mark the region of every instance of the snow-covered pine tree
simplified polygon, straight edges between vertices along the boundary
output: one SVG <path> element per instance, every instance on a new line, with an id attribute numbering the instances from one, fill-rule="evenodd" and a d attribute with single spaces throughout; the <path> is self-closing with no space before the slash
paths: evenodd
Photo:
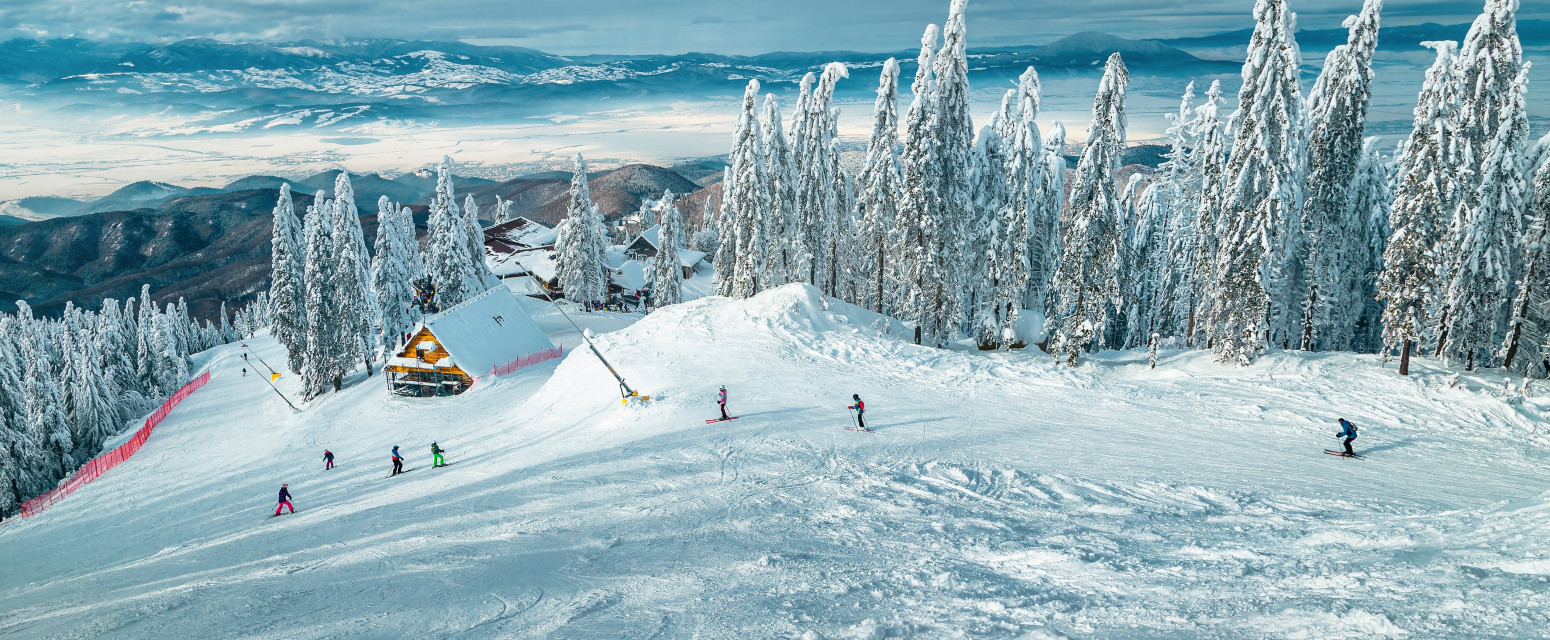
<path id="1" fill-rule="evenodd" d="M 451 158 L 445 156 L 438 166 L 437 190 L 430 208 L 427 267 L 436 291 L 436 301 L 442 309 L 447 309 L 472 297 L 482 290 L 482 283 L 478 274 L 473 270 L 474 256 L 470 255 L 469 227 L 456 202 L 454 188 L 451 181 Z M 482 260 L 482 248 L 479 255 Z"/>
<path id="2" fill-rule="evenodd" d="M 1191 160 L 1192 151 L 1200 141 L 1193 135 L 1194 107 L 1194 83 L 1190 82 L 1186 87 L 1177 113 L 1165 115 L 1170 123 L 1164 135 L 1169 149 L 1159 170 L 1157 202 L 1166 209 L 1165 215 L 1163 272 L 1157 297 L 1158 308 L 1155 333 L 1172 337 L 1183 336 L 1193 298 L 1196 273 L 1193 253 L 1198 242 L 1196 222 L 1199 193 L 1198 174 Z"/>
<path id="3" fill-rule="evenodd" d="M 47 337 L 34 333 L 37 344 L 26 348 L 24 356 L 25 373 L 24 430 L 36 453 L 29 465 L 32 469 L 32 478 L 38 482 L 33 487 L 35 494 L 47 489 L 75 468 L 75 460 L 70 456 L 75 447 L 71 432 L 71 423 L 64 410 L 65 404 L 59 369 L 50 358 L 49 350 L 54 346 Z M 34 332 L 50 330 L 35 326 Z M 29 308 L 25 315 L 31 316 Z"/>
<path id="4" fill-rule="evenodd" d="M 498 280 L 490 269 L 485 259 L 486 255 L 485 251 L 483 225 L 479 218 L 479 209 L 471 193 L 466 197 L 463 209 L 463 217 L 466 224 L 465 236 L 471 261 L 470 267 L 477 283 L 475 293 L 484 291 L 498 284 Z"/>
<path id="5" fill-rule="evenodd" d="M 1127 325 L 1124 346 L 1129 347 L 1145 346 L 1163 328 L 1172 306 L 1166 297 L 1170 272 L 1169 235 L 1175 184 L 1159 180 L 1148 185 L 1134 198 L 1133 221 L 1128 230 L 1128 254 L 1124 293 Z M 1141 176 L 1132 176 L 1133 183 Z"/>
<path id="6" fill-rule="evenodd" d="M 974 206 L 971 212 L 972 221 L 964 227 L 963 249 L 969 257 L 961 263 L 966 290 L 967 329 L 980 348 L 986 350 L 999 348 L 1003 309 L 997 298 L 1002 270 L 1000 250 L 1006 237 L 1002 217 L 1010 200 L 1005 172 L 1007 163 L 1001 131 L 1003 122 L 1011 117 L 1008 112 L 1015 110 L 1016 89 L 1007 92 L 1003 99 L 1001 108 L 980 131 L 972 160 L 973 168 L 970 175 Z"/>
<path id="7" fill-rule="evenodd" d="M 1372 60 L 1377 41 L 1382 0 L 1366 0 L 1360 15 L 1347 17 L 1348 41 L 1329 52 L 1323 68 L 1307 98 L 1306 186 L 1303 219 L 1307 234 L 1309 280 L 1304 304 L 1309 308 L 1299 344 L 1305 350 L 1353 350 L 1356 326 L 1363 306 L 1360 287 L 1350 287 L 1361 278 L 1349 270 L 1366 270 L 1366 260 L 1356 260 L 1352 249 L 1364 245 L 1365 210 L 1361 216 L 1352 216 L 1351 191 L 1357 167 L 1361 161 L 1367 111 L 1371 100 Z"/>
<path id="8" fill-rule="evenodd" d="M 123 417 L 118 390 L 113 384 L 112 378 L 101 369 L 102 354 L 98 350 L 98 343 L 84 326 L 74 328 L 66 334 L 70 336 L 62 356 L 66 358 L 63 376 L 67 416 L 73 430 L 77 454 L 76 459 L 87 460 L 99 451 L 103 442 L 119 431 Z"/>
<path id="9" fill-rule="evenodd" d="M 658 251 L 654 259 L 652 296 L 654 304 L 659 307 L 682 302 L 682 266 L 679 255 L 680 229 L 683 224 L 682 217 L 673 202 L 670 190 L 664 197 L 658 237 Z"/>
<path id="10" fill-rule="evenodd" d="M 737 222 L 732 212 L 730 200 L 730 191 L 733 179 L 730 167 L 726 167 L 723 174 L 720 208 L 717 220 L 718 237 L 718 247 L 713 260 L 713 267 L 716 272 L 717 283 L 716 294 L 720 296 L 731 296 L 737 261 Z"/>
<path id="11" fill-rule="evenodd" d="M 1380 152 L 1380 138 L 1375 136 L 1364 141 L 1363 153 L 1353 180 L 1347 225 L 1357 230 L 1347 248 L 1351 265 L 1343 271 L 1347 274 L 1342 287 L 1355 292 L 1349 296 L 1354 302 L 1354 325 L 1350 348 L 1359 352 L 1369 353 L 1381 350 L 1383 305 L 1378 301 L 1377 276 L 1383 269 L 1383 257 L 1392 231 L 1390 226 L 1394 164 L 1391 159 Z"/>
<path id="12" fill-rule="evenodd" d="M 958 309 L 967 299 L 969 228 L 972 222 L 973 206 L 970 177 L 975 136 L 970 110 L 965 13 L 967 0 L 952 0 L 949 15 L 943 30 L 943 44 L 934 61 L 933 74 L 936 80 L 936 100 L 934 133 L 937 139 L 936 171 L 932 177 L 936 180 L 942 220 L 940 227 L 946 254 L 947 276 L 944 284 L 955 299 L 953 314 L 940 317 L 939 325 L 927 329 L 937 333 L 944 342 L 954 339 L 959 329 Z"/>
<path id="13" fill-rule="evenodd" d="M 512 220 L 512 201 L 507 200 L 503 200 L 498 193 L 496 196 L 496 203 L 495 224 L 501 224 Z"/>
<path id="14" fill-rule="evenodd" d="M 719 225 L 717 221 L 718 209 L 714 199 L 707 194 L 703 202 L 699 229 L 691 238 L 689 246 L 692 250 L 707 254 L 713 258 L 719 246 Z"/>
<path id="15" fill-rule="evenodd" d="M 836 188 L 833 182 L 839 178 L 833 172 L 833 164 L 829 160 L 829 151 L 837 130 L 836 112 L 832 108 L 834 91 L 838 80 L 848 77 L 848 69 L 843 63 L 829 63 L 819 78 L 806 105 L 808 113 L 802 122 L 803 131 L 797 138 L 802 145 L 795 155 L 797 171 L 797 192 L 808 275 L 806 279 L 826 293 L 833 295 L 836 282 L 835 272 L 838 257 L 834 253 L 836 228 L 844 203 L 835 201 Z"/>
<path id="16" fill-rule="evenodd" d="M 1409 356 L 1431 326 L 1430 310 L 1440 306 L 1443 252 L 1438 250 L 1456 206 L 1455 135 L 1457 100 L 1454 93 L 1456 66 L 1456 42 L 1425 42 L 1438 53 L 1427 73 L 1414 110 L 1414 127 L 1401 152 L 1389 224 L 1393 231 L 1384 254 L 1384 267 L 1378 278 L 1378 297 L 1383 303 L 1383 348 L 1385 352 L 1401 351 L 1400 374 L 1408 375 Z"/>
<path id="17" fill-rule="evenodd" d="M 304 224 L 307 250 L 305 268 L 307 326 L 308 330 L 302 379 L 304 397 L 309 400 L 323 393 L 345 372 L 342 352 L 346 335 L 338 314 L 339 307 L 332 302 L 335 291 L 334 283 L 337 276 L 333 215 L 334 206 L 320 190 L 306 212 Z M 164 338 L 163 322 L 156 323 L 158 338 Z M 159 345 L 159 351 L 167 348 Z"/>
<path id="18" fill-rule="evenodd" d="M 1239 93 L 1239 106 L 1228 124 L 1235 134 L 1225 173 L 1224 194 L 1218 211 L 1210 216 L 1217 224 L 1218 242 L 1208 295 L 1213 301 L 1211 319 L 1206 328 L 1218 361 L 1248 365 L 1267 347 L 1267 338 L 1277 344 L 1286 344 L 1303 319 L 1301 287 L 1305 254 L 1300 214 L 1301 192 L 1300 90 L 1297 76 L 1301 58 L 1292 35 L 1295 20 L 1282 0 L 1257 0 L 1254 12 L 1256 22 L 1242 74 L 1245 83 Z"/>
<path id="19" fill-rule="evenodd" d="M 1060 363 L 1074 367 L 1081 354 L 1091 349 L 1108 328 L 1110 309 L 1119 295 L 1117 278 L 1120 243 L 1120 196 L 1115 180 L 1125 142 L 1125 119 L 1124 104 L 1128 73 L 1117 52 L 1109 58 L 1094 101 L 1093 116 L 1070 195 L 1070 220 L 1061 240 L 1062 252 L 1052 280 L 1051 292 L 1056 298 L 1054 311 L 1047 320 L 1047 329 L 1051 337 L 1051 352 Z"/>
<path id="20" fill-rule="evenodd" d="M 1049 292 L 1061 251 L 1060 236 L 1060 223 L 1065 199 L 1065 178 L 1067 163 L 1064 154 L 1066 130 L 1062 122 L 1056 121 L 1042 143 L 1043 153 L 1039 166 L 1036 185 L 1034 214 L 1030 215 L 1030 245 L 1029 249 L 1030 273 L 1028 291 L 1025 303 L 1027 308 L 1040 310 L 1046 318 L 1052 313 L 1055 299 Z"/>
<path id="21" fill-rule="evenodd" d="M 411 285 L 417 274 L 411 269 L 411 250 L 408 240 L 403 237 L 403 229 L 398 206 L 390 202 L 384 194 L 378 200 L 378 225 L 371 268 L 370 281 L 381 329 L 374 347 L 384 358 L 391 357 L 408 332 L 412 330 L 417 319 L 418 308 L 413 304 L 414 294 Z"/>
<path id="22" fill-rule="evenodd" d="M 1532 197 L 1527 229 L 1523 244 L 1523 262 L 1522 276 L 1517 285 L 1518 294 L 1513 303 L 1513 315 L 1502 351 L 1504 368 L 1538 378 L 1550 376 L 1550 321 L 1550 287 L 1545 274 L 1550 271 L 1550 234 L 1546 233 L 1550 225 L 1550 162 L 1542 162 L 1536 171 L 1532 183 Z"/>
<path id="23" fill-rule="evenodd" d="M 771 201 L 769 229 L 768 234 L 771 242 L 770 267 L 767 277 L 771 279 L 768 286 L 777 286 L 806 277 L 807 267 L 802 266 L 799 274 L 797 255 L 804 251 L 800 234 L 795 161 L 792 146 L 783 128 L 777 100 L 773 94 L 767 94 L 764 101 L 763 136 L 762 142 L 767 165 L 766 170 Z M 702 221 L 714 228 L 714 216 L 708 197 Z M 702 230 L 695 238 L 715 239 L 715 235 L 705 236 Z M 695 250 L 715 253 L 700 248 L 696 242 Z M 704 246 L 715 246 L 712 242 L 707 241 Z"/>
<path id="24" fill-rule="evenodd" d="M 829 165 L 828 174 L 831 178 L 829 183 L 830 231 L 827 235 L 829 246 L 824 252 L 829 256 L 833 295 L 848 302 L 855 303 L 854 284 L 855 269 L 852 262 L 855 230 L 856 202 L 851 174 L 841 163 L 840 141 L 837 134 L 838 108 L 833 108 L 831 116 L 831 130 L 828 160 Z M 843 287 L 851 287 L 852 293 L 847 295 L 842 292 Z"/>
<path id="25" fill-rule="evenodd" d="M 888 312 L 886 291 L 889 270 L 893 267 L 888 255 L 894 243 L 891 237 L 899 211 L 900 183 L 897 142 L 897 91 L 899 68 L 896 59 L 890 58 L 884 64 L 874 105 L 874 124 L 869 140 L 860 180 L 861 195 L 858 202 L 863 214 L 858 224 L 855 261 L 863 284 L 858 282 L 859 304 L 881 314 Z"/>
<path id="26" fill-rule="evenodd" d="M 365 364 L 368 377 L 372 374 L 370 355 L 375 352 L 377 339 L 374 332 L 380 323 L 379 307 L 371 297 L 370 255 L 367 249 L 352 186 L 347 173 L 341 172 L 336 179 L 332 234 L 335 259 L 332 302 L 336 307 L 335 313 L 340 325 L 340 357 L 346 372 L 353 369 L 355 361 Z"/>
<path id="27" fill-rule="evenodd" d="M 738 298 L 749 298 L 764 289 L 761 283 L 761 269 L 769 263 L 770 240 L 766 235 L 770 201 L 760 127 L 757 113 L 759 84 L 756 79 L 748 82 L 730 156 L 732 179 L 727 195 L 736 226 L 736 258 L 729 295 Z"/>
<path id="28" fill-rule="evenodd" d="M 1448 284 L 1446 335 L 1442 348 L 1445 355 L 1465 361 L 1466 369 L 1490 365 L 1491 349 L 1498 343 L 1510 317 L 1513 296 L 1516 254 L 1523 236 L 1521 220 L 1527 201 L 1523 162 L 1529 129 L 1524 102 L 1529 64 L 1524 63 L 1501 106 L 1498 123 L 1488 128 L 1495 133 L 1484 157 L 1478 194 L 1461 200 L 1454 224 L 1459 233 L 1453 272 Z"/>
<path id="29" fill-rule="evenodd" d="M 913 97 L 904 122 L 904 149 L 901 158 L 901 172 L 904 187 L 900 215 L 902 302 L 897 306 L 902 319 L 915 323 L 923 345 L 943 348 L 955 337 L 960 299 L 950 281 L 952 252 L 943 214 L 938 179 L 940 142 L 935 131 L 939 103 L 934 72 L 938 27 L 930 24 L 925 31 L 912 89 Z"/>
<path id="30" fill-rule="evenodd" d="M 306 340 L 305 280 L 304 275 L 306 250 L 303 244 L 301 225 L 295 214 L 289 183 L 282 183 L 278 202 L 274 210 L 271 242 L 272 256 L 272 272 L 269 293 L 272 336 L 287 350 L 287 360 L 291 371 L 298 372 L 303 368 Z M 142 289 L 142 312 L 147 306 L 146 289 Z"/>
<path id="31" fill-rule="evenodd" d="M 568 299 L 586 308 L 606 301 L 608 293 L 606 276 L 605 243 L 601 220 L 591 199 L 587 179 L 587 164 L 579 152 L 573 160 L 573 172 L 567 216 L 563 222 L 556 242 L 558 283 Z"/>
<path id="32" fill-rule="evenodd" d="M 997 280 L 996 303 L 1001 320 L 999 334 L 1002 345 L 1011 346 L 1022 337 L 1015 335 L 1021 311 L 1026 302 L 1032 278 L 1036 275 L 1044 257 L 1035 251 L 1046 251 L 1050 244 L 1049 237 L 1034 237 L 1038 233 L 1051 233 L 1042 222 L 1054 219 L 1058 212 L 1042 212 L 1039 194 L 1042 183 L 1043 148 L 1039 130 L 1035 121 L 1040 107 L 1040 83 L 1034 68 L 1030 67 L 1020 75 L 1014 106 L 1002 122 L 1006 165 L 1003 175 L 1008 202 L 1000 213 L 1002 233 L 997 251 L 997 263 L 1001 273 Z"/>
<path id="33" fill-rule="evenodd" d="M 1461 148 L 1459 159 L 1459 196 L 1471 210 L 1477 205 L 1475 198 L 1481 195 L 1480 186 L 1485 180 L 1483 166 L 1499 127 L 1503 126 L 1501 114 L 1510 107 L 1515 83 L 1523 64 L 1522 49 L 1516 29 L 1516 13 L 1521 0 L 1486 0 L 1482 12 L 1473 22 L 1458 52 L 1453 90 L 1459 101 L 1459 109 L 1455 116 L 1456 139 Z M 1454 228 L 1454 246 L 1461 240 L 1462 229 Z"/>

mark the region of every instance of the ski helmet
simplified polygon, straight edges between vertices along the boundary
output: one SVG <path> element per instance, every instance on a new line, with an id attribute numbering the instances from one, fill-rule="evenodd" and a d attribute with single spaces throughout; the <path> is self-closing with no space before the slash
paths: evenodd
<path id="1" fill-rule="evenodd" d="M 853 399 L 859 400 L 859 394 L 853 394 Z"/>
<path id="2" fill-rule="evenodd" d="M 288 487 L 288 484 L 284 483 L 282 483 L 282 487 Z"/>

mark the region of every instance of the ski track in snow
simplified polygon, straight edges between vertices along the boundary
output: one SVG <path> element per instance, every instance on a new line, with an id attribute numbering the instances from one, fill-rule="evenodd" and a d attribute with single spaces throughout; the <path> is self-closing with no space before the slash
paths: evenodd
<path id="1" fill-rule="evenodd" d="M 1043 355 L 937 351 L 875 334 L 872 314 L 793 285 L 744 302 L 707 298 L 639 316 L 578 314 L 629 383 L 656 398 L 645 406 L 620 406 L 615 383 L 565 322 L 540 302 L 530 308 L 568 355 L 446 399 L 392 398 L 376 375 L 291 413 L 258 378 L 232 375 L 243 361 L 235 344 L 198 356 L 215 372 L 210 384 L 184 402 L 133 459 L 42 515 L 0 527 L 0 637 L 505 638 L 939 638 L 1201 638 L 1540 637 L 1550 625 L 1550 491 L 1544 430 L 1532 434 L 1538 405 L 1514 406 L 1495 397 L 1500 379 L 1447 389 L 1448 370 L 1424 358 L 1406 380 L 1367 355 L 1272 353 L 1248 369 L 1217 366 L 1199 352 L 1170 352 L 1150 371 L 1143 352 L 1105 354 L 1074 370 L 1053 367 Z M 1362 462 L 1326 456 L 1340 415 L 1361 425 Z M 865 398 L 874 435 L 846 432 L 850 393 Z M 727 384 L 737 421 L 705 426 L 718 384 Z M 269 519 L 279 482 L 290 482 L 299 513 Z M 387 453 L 400 444 L 414 473 L 390 480 Z M 268 363 L 286 359 L 273 340 L 249 341 Z M 453 467 L 429 468 L 429 441 L 441 442 Z M 334 450 L 340 466 L 322 472 L 324 447 Z M 293 375 L 279 385 L 294 396 Z"/>

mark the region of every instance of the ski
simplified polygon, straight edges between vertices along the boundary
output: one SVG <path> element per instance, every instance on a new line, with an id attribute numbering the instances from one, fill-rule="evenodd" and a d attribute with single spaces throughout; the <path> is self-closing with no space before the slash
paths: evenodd
<path id="1" fill-rule="evenodd" d="M 278 517 L 282 515 L 290 515 L 299 512 L 300 510 L 295 511 L 289 511 L 282 513 L 273 514 L 268 518 L 273 518 Z"/>
<path id="2" fill-rule="evenodd" d="M 1325 449 L 1324 451 L 1326 454 L 1349 458 L 1362 459 L 1365 457 L 1358 454 L 1347 454 L 1343 451 Z"/>
<path id="3" fill-rule="evenodd" d="M 396 475 L 402 475 L 414 470 L 416 468 L 410 468 L 399 472 L 398 474 L 390 474 L 388 477 L 390 478 L 395 476 Z"/>
<path id="4" fill-rule="evenodd" d="M 851 425 L 850 427 L 846 427 L 846 430 L 851 431 L 856 431 L 868 433 L 874 433 L 874 430 L 870 429 L 860 429 Z"/>
<path id="5" fill-rule="evenodd" d="M 739 419 L 737 416 L 721 419 L 708 419 L 705 421 L 707 424 L 720 422 Z"/>
<path id="6" fill-rule="evenodd" d="M 433 465 L 432 469 L 437 468 L 441 468 L 451 466 L 456 463 L 444 463 L 446 464 L 438 465 Z"/>

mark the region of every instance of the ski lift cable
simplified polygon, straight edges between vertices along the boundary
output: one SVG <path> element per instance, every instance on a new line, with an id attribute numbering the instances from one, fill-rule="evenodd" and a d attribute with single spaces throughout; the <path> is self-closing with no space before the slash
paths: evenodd
<path id="1" fill-rule="evenodd" d="M 623 397 L 626 401 L 631 397 L 638 397 L 637 393 L 629 387 L 623 378 L 605 358 L 590 339 L 586 331 L 579 327 L 550 294 L 547 287 L 540 282 L 540 289 L 545 297 L 578 332 L 588 347 L 600 360 L 619 383 Z M 513 260 L 518 267 L 532 276 L 534 272 L 527 269 L 521 262 L 520 258 L 513 256 Z"/>

